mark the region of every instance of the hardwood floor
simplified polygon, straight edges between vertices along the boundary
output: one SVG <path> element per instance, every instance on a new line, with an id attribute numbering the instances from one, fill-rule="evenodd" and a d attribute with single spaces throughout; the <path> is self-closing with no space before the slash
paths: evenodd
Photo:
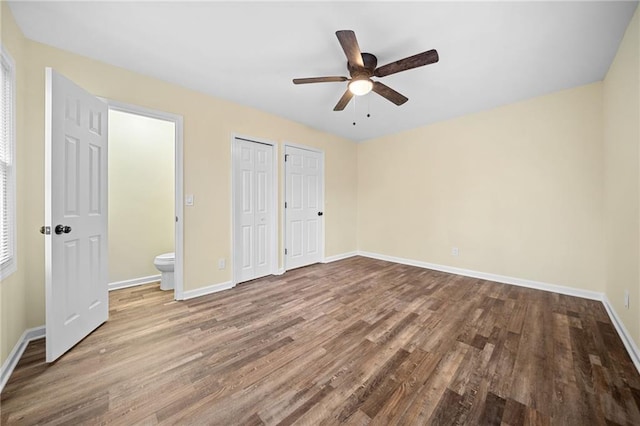
<path id="1" fill-rule="evenodd" d="M 316 265 L 239 285 L 235 289 L 183 302 L 173 302 L 171 293 L 159 291 L 157 284 L 111 292 L 110 320 L 52 365 L 44 363 L 44 339 L 30 344 L 1 396 L 1 424 L 213 424 L 217 425 L 306 424 L 388 425 L 393 424 L 500 424 L 621 425 L 640 424 L 640 378 L 601 303 L 359 257 L 324 265 Z"/>

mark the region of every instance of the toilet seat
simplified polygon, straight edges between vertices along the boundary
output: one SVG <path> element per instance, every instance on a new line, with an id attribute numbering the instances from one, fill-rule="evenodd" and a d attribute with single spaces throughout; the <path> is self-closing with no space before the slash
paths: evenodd
<path id="1" fill-rule="evenodd" d="M 156 256 L 154 262 L 157 265 L 165 265 L 174 264 L 175 262 L 175 253 L 171 252 L 173 253 L 166 253 Z"/>

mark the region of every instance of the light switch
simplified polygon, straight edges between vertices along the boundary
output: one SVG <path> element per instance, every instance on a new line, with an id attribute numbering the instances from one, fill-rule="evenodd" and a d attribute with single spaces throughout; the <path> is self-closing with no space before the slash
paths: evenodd
<path id="1" fill-rule="evenodd" d="M 186 206 L 193 206 L 194 204 L 194 195 L 190 194 L 187 194 L 185 198 L 185 202 Z"/>

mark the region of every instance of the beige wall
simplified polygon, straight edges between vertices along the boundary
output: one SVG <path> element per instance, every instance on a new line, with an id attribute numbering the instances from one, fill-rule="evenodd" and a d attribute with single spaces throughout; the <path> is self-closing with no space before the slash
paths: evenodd
<path id="1" fill-rule="evenodd" d="M 637 9 L 635 15 L 626 31 L 625 36 L 604 81 L 604 171 L 605 193 L 605 225 L 606 293 L 608 298 L 637 345 L 640 345 L 640 214 L 639 206 L 640 190 L 640 13 Z M 630 293 L 630 308 L 626 309 L 623 302 L 625 289 Z"/>
<path id="2" fill-rule="evenodd" d="M 160 254 L 174 251 L 175 200 L 174 195 L 175 124 L 171 122 L 113 110 L 109 111 L 109 145 L 108 154 L 109 198 L 109 283 L 145 277 L 159 274 L 153 263 L 154 257 Z"/>
<path id="3" fill-rule="evenodd" d="M 32 323 L 28 321 L 29 303 L 29 295 L 26 283 L 29 276 L 28 267 L 28 258 L 22 249 L 25 245 L 25 233 L 19 231 L 17 237 L 17 272 L 0 282 L 0 365 L 2 365 L 15 344 L 26 329 L 43 323 Z M 28 192 L 27 174 L 24 165 L 29 154 L 21 143 L 23 135 L 22 130 L 25 126 L 24 107 L 24 101 L 26 85 L 25 78 L 25 67 L 23 53 L 25 42 L 20 31 L 13 20 L 11 13 L 5 2 L 0 2 L 1 18 L 1 43 L 15 61 L 16 71 L 17 96 L 16 107 L 16 132 L 17 142 L 16 147 L 17 169 L 17 223 L 18 229 L 25 229 L 25 222 L 24 217 L 28 208 L 27 202 Z M 32 228 L 31 231 L 37 232 L 37 228 Z"/>
<path id="4" fill-rule="evenodd" d="M 366 142 L 358 148 L 358 236 L 359 250 L 443 265 L 595 291 L 603 292 L 602 225 L 602 136 L 601 83 L 596 83 Z M 452 247 L 459 247 L 459 257 L 451 256 Z"/>
<path id="5" fill-rule="evenodd" d="M 196 206 L 184 208 L 184 285 L 186 291 L 231 280 L 231 261 L 223 271 L 217 268 L 217 258 L 231 259 L 231 138 L 234 133 L 271 140 L 279 144 L 282 153 L 282 142 L 291 142 L 321 149 L 325 151 L 325 227 L 326 237 L 325 255 L 330 256 L 355 251 L 357 247 L 356 232 L 356 216 L 357 180 L 356 171 L 357 145 L 352 142 L 267 113 L 219 99 L 24 39 L 13 21 L 6 3 L 2 2 L 2 37 L 15 38 L 16 50 L 22 59 L 20 63 L 22 90 L 19 95 L 18 157 L 20 219 L 18 223 L 19 247 L 19 271 L 12 279 L 2 283 L 2 363 L 25 328 L 43 325 L 45 312 L 44 289 L 44 241 L 37 231 L 44 217 L 44 68 L 50 66 L 98 96 L 184 116 L 184 194 L 195 194 Z"/>

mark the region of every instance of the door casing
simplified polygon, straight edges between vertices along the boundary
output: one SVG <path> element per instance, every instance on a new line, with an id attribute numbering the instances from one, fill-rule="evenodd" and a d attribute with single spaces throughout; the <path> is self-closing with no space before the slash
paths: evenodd
<path id="1" fill-rule="evenodd" d="M 175 180 L 174 184 L 175 198 L 174 205 L 176 219 L 174 231 L 174 250 L 175 254 L 174 277 L 174 300 L 184 300 L 184 242 L 183 238 L 184 232 L 184 216 L 183 163 L 183 117 L 179 115 L 125 103 L 109 99 L 103 99 L 107 102 L 109 109 L 166 121 L 173 122 L 175 126 L 174 144 Z"/>

